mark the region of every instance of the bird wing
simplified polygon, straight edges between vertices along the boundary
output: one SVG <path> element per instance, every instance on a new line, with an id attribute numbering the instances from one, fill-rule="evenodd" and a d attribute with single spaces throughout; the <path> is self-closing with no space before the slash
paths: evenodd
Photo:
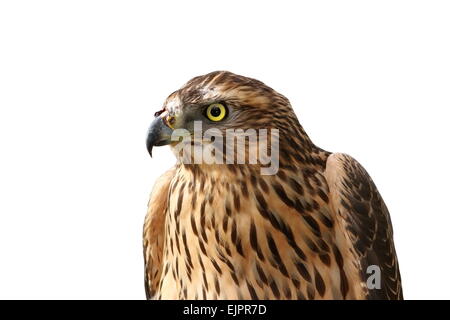
<path id="1" fill-rule="evenodd" d="M 367 268 L 372 265 L 378 266 L 381 271 L 381 288 L 368 290 L 367 299 L 403 299 L 400 273 L 393 240 L 393 230 L 388 210 L 374 183 L 364 168 L 354 159 L 348 155 L 336 153 L 328 157 L 325 173 L 330 189 L 331 205 L 343 231 L 346 239 L 355 256 L 361 272 L 361 279 L 368 279 Z"/>
<path id="2" fill-rule="evenodd" d="M 147 299 L 151 299 L 154 296 L 159 285 L 162 269 L 162 259 L 164 244 L 164 228 L 168 196 L 170 183 L 174 175 L 175 170 L 171 169 L 164 174 L 156 181 L 150 196 L 147 213 L 145 220 L 143 234 L 144 259 L 145 267 L 145 287 Z"/>

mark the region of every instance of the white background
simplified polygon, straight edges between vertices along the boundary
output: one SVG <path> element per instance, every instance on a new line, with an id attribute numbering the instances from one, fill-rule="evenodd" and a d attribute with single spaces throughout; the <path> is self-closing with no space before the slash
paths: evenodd
<path id="1" fill-rule="evenodd" d="M 223 69 L 262 80 L 291 99 L 300 121 L 315 143 L 328 150 L 349 153 L 363 164 L 376 182 L 391 212 L 405 295 L 408 299 L 448 298 L 450 253 L 449 171 L 450 45 L 450 6 L 448 1 L 190 1 L 1 1 L 0 9 L 0 298 L 33 298 L 144 299 L 141 234 L 148 196 L 155 178 L 175 162 L 168 148 L 155 148 L 153 160 L 148 156 L 145 146 L 146 129 L 167 95 L 194 76 Z"/>

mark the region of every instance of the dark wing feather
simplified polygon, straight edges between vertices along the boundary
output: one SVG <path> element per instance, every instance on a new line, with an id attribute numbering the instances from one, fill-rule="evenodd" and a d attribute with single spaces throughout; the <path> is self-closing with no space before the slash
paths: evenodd
<path id="1" fill-rule="evenodd" d="M 353 158 L 344 154 L 333 154 L 327 159 L 326 176 L 329 184 L 335 212 L 337 216 L 344 220 L 344 230 L 354 249 L 355 256 L 360 265 L 361 277 L 365 283 L 369 275 L 366 273 L 368 266 L 375 265 L 381 269 L 381 288 L 368 290 L 366 299 L 403 299 L 401 280 L 393 238 L 393 230 L 388 210 L 374 183 L 364 168 Z"/>

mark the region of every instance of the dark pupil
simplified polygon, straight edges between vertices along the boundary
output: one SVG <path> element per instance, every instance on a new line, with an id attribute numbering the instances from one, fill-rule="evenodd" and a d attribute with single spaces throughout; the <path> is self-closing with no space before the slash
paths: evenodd
<path id="1" fill-rule="evenodd" d="M 218 117 L 221 113 L 221 109 L 218 107 L 213 107 L 211 110 L 211 115 L 214 117 Z"/>

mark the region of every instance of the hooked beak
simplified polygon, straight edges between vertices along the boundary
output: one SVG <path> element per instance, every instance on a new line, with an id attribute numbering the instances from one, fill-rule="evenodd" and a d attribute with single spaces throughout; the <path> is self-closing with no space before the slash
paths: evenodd
<path id="1" fill-rule="evenodd" d="M 151 157 L 152 153 L 153 146 L 162 146 L 170 144 L 171 142 L 172 129 L 165 124 L 164 118 L 159 115 L 152 121 L 148 133 L 146 143 L 147 149 Z"/>

